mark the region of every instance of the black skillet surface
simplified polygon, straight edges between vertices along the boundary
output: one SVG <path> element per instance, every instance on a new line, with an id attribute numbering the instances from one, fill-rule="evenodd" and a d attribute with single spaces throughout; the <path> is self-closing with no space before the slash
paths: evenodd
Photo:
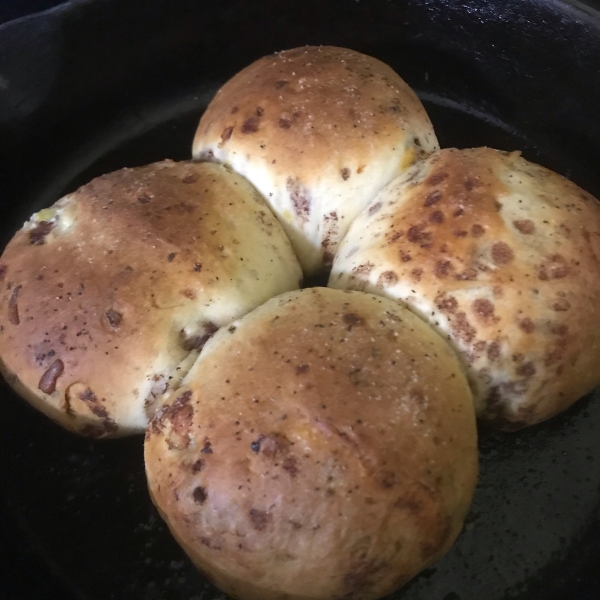
<path id="1" fill-rule="evenodd" d="M 252 60 L 272 51 L 304 44 L 326 43 L 350 47 L 386 60 L 417 90 L 431 115 L 442 146 L 489 146 L 523 150 L 525 157 L 559 171 L 600 197 L 600 14 L 581 4 L 546 0 L 415 0 L 394 2 L 386 0 L 221 1 L 217 3 L 158 0 L 82 0 L 0 27 L 0 244 L 4 245 L 27 216 L 100 173 L 166 158 L 188 159 L 196 121 L 219 84 Z M 177 546 L 150 503 L 145 487 L 141 438 L 94 444 L 67 434 L 28 407 L 1 384 L 0 397 L 0 598 L 15 600 L 216 600 L 225 598 L 201 578 Z M 465 530 L 448 555 L 391 598 L 398 600 L 595 600 L 600 597 L 600 397 L 598 391 L 552 422 L 512 435 L 481 432 L 481 478 Z"/>

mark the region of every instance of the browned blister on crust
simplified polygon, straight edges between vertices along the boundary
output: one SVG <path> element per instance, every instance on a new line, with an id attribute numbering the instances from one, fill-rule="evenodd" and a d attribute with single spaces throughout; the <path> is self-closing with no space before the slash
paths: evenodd
<path id="1" fill-rule="evenodd" d="M 218 333 L 209 342 L 182 385 L 153 420 L 146 434 L 145 455 L 150 494 L 173 533 L 199 568 L 232 597 L 250 600 L 349 598 L 367 600 L 390 593 L 447 551 L 458 535 L 471 501 L 477 475 L 477 439 L 471 393 L 455 354 L 442 338 L 413 314 L 389 300 L 372 295 L 319 288 L 280 295 Z"/>
<path id="2" fill-rule="evenodd" d="M 313 47 L 307 46 L 277 53 L 260 59 L 237 74 L 220 89 L 202 117 L 193 144 L 193 157 L 227 163 L 251 181 L 263 195 L 282 223 L 306 272 L 310 274 L 330 265 L 338 244 L 353 219 L 380 189 L 419 158 L 439 148 L 430 120 L 415 93 L 390 67 L 376 59 L 348 49 L 325 46 Z"/>
<path id="3" fill-rule="evenodd" d="M 468 150 L 443 149 L 388 186 L 353 224 L 341 247 L 330 278 L 330 286 L 371 291 L 402 301 L 449 339 L 459 353 L 473 387 L 479 416 L 502 429 L 517 429 L 554 416 L 600 384 L 600 205 L 597 200 L 563 177 L 523 159 L 520 155 L 483 148 Z"/>
<path id="4" fill-rule="evenodd" d="M 67 428 L 89 436 L 104 437 L 143 431 L 158 398 L 181 379 L 191 360 L 217 328 L 238 317 L 279 292 L 297 287 L 301 272 L 285 234 L 256 191 L 240 177 L 219 165 L 165 162 L 134 169 L 124 169 L 96 179 L 37 214 L 15 235 L 0 259 L 0 364 L 9 383 L 35 406 Z"/>

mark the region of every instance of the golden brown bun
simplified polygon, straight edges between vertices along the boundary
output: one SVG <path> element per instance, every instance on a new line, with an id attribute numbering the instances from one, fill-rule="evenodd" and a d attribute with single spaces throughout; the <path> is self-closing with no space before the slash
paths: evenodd
<path id="1" fill-rule="evenodd" d="M 329 282 L 332 287 L 366 290 L 402 301 L 450 340 L 465 362 L 480 417 L 503 429 L 517 429 L 551 417 L 600 384 L 600 205 L 594 198 L 563 177 L 512 154 L 481 148 L 469 150 L 448 149 L 440 151 L 388 186 L 355 221 L 340 248 Z"/>
<path id="2" fill-rule="evenodd" d="M 472 497 L 477 475 L 476 425 L 470 390 L 453 350 L 429 326 L 395 302 L 369 294 L 314 288 L 280 295 L 215 335 L 206 345 L 183 385 L 156 415 L 146 433 L 145 452 L 150 493 L 173 533 L 199 568 L 232 597 L 246 600 L 373 599 L 393 591 L 447 551 L 460 531 Z"/>
<path id="3" fill-rule="evenodd" d="M 245 180 L 220 165 L 164 162 L 134 169 L 125 169 L 100 177 L 36 215 L 12 239 L 0 260 L 0 361 L 3 373 L 15 390 L 43 412 L 70 430 L 94 437 L 108 437 L 143 431 L 153 412 L 156 398 L 185 373 L 200 347 L 216 329 L 242 315 L 278 293 L 298 287 L 301 271 L 283 231 L 256 191 Z"/>
<path id="4" fill-rule="evenodd" d="M 327 46 L 313 47 L 308 46 L 285 51 L 260 59 L 236 75 L 220 89 L 201 119 L 193 144 L 193 157 L 224 162 L 243 175 L 262 193 L 283 225 L 306 273 L 313 274 L 325 264 L 330 265 L 338 245 L 354 216 L 388 183 L 417 159 L 439 148 L 430 120 L 416 95 L 392 69 L 380 61 L 352 50 Z"/>

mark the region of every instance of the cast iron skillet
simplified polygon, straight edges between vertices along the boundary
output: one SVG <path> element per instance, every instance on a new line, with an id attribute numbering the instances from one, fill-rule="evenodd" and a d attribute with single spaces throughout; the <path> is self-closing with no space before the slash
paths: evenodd
<path id="1" fill-rule="evenodd" d="M 2 248 L 29 214 L 101 173 L 166 158 L 188 159 L 195 125 L 216 88 L 239 69 L 265 53 L 305 44 L 336 44 L 372 54 L 389 63 L 417 90 L 430 114 L 443 147 L 488 145 L 508 150 L 521 149 L 526 157 L 560 172 L 600 197 L 600 14 L 582 4 L 546 0 L 301 0 L 220 0 L 213 4 L 188 0 L 82 0 L 0 27 L 0 242 Z M 91 443 L 64 432 L 21 402 L 3 385 L 0 389 L 0 598 L 23 599 L 215 600 L 225 598 L 202 579 L 173 540 L 149 501 L 144 479 L 141 438 Z M 470 516 L 459 541 L 446 557 L 390 598 L 408 600 L 598 599 L 600 592 L 600 393 L 596 392 L 553 421 L 512 435 L 481 431 L 481 475 Z"/>

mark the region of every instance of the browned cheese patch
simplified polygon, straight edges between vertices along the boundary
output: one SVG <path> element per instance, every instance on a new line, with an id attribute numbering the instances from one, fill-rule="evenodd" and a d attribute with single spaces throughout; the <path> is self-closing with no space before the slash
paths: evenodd
<path id="1" fill-rule="evenodd" d="M 492 261 L 498 266 L 504 266 L 510 264 L 514 259 L 514 253 L 512 249 L 509 245 L 504 242 L 497 242 L 492 245 L 491 252 Z"/>
<path id="2" fill-rule="evenodd" d="M 551 280 L 564 278 L 568 276 L 570 272 L 570 268 L 566 259 L 559 254 L 553 254 L 546 259 L 540 266 L 538 272 L 538 278 L 543 281 L 547 281 Z"/>
<path id="3" fill-rule="evenodd" d="M 252 525 L 255 530 L 261 532 L 265 530 L 268 526 L 271 521 L 271 516 L 265 511 L 259 510 L 254 508 L 249 511 L 249 515 L 250 521 Z"/>
<path id="4" fill-rule="evenodd" d="M 526 220 L 517 220 L 513 221 L 513 225 L 518 231 L 524 235 L 532 235 L 535 231 L 535 225 L 533 221 L 528 219 Z"/>

